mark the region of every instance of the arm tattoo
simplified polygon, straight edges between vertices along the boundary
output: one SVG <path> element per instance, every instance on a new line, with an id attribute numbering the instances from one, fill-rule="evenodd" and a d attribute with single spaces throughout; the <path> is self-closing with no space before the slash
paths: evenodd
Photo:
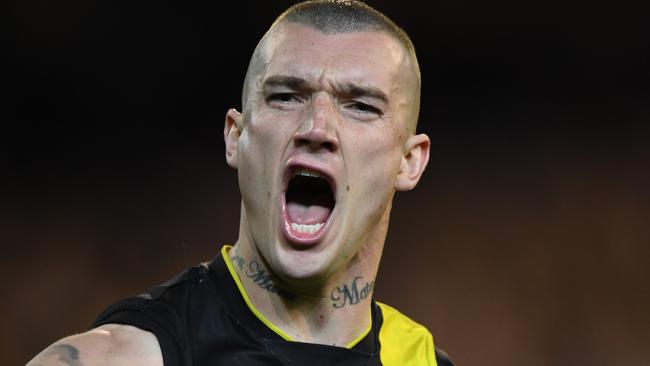
<path id="1" fill-rule="evenodd" d="M 355 305 L 370 296 L 374 287 L 375 281 L 366 282 L 360 289 L 358 282 L 363 278 L 360 276 L 356 276 L 350 284 L 345 284 L 342 286 L 338 286 L 333 289 L 331 293 L 332 306 L 335 308 L 342 308 L 348 305 Z"/>
<path id="2" fill-rule="evenodd" d="M 75 366 L 83 366 L 79 359 L 79 352 L 77 348 L 71 345 L 67 344 L 58 344 L 49 348 L 43 355 L 43 356 L 47 358 L 54 357 L 58 356 L 57 361 L 60 361 L 62 363 L 56 365 Z M 36 366 L 40 366 L 40 363 L 36 365 Z"/>
<path id="3" fill-rule="evenodd" d="M 257 260 L 251 260 L 246 266 L 246 260 L 238 254 L 234 254 L 231 259 L 239 268 L 249 278 L 261 288 L 267 291 L 281 296 L 289 300 L 293 300 L 295 296 L 287 291 L 276 286 L 271 275 L 263 267 Z"/>

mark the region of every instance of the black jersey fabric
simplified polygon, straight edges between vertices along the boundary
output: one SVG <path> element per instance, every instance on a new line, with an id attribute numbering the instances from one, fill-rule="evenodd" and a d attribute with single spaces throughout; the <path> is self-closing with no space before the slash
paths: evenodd
<path id="1" fill-rule="evenodd" d="M 351 348 L 287 341 L 262 322 L 248 307 L 226 265 L 223 252 L 207 265 L 200 265 L 184 271 L 175 278 L 140 295 L 117 302 L 105 310 L 92 324 L 92 328 L 105 324 L 113 323 L 131 325 L 152 332 L 159 342 L 165 366 L 208 366 L 227 365 L 266 366 L 333 365 L 342 366 L 355 365 L 382 366 L 381 347 L 379 334 L 384 320 L 381 306 L 372 300 L 372 326 L 369 333 Z M 435 349 L 435 361 L 430 357 L 431 362 L 409 360 L 409 364 L 420 365 L 454 366 L 444 352 Z"/>

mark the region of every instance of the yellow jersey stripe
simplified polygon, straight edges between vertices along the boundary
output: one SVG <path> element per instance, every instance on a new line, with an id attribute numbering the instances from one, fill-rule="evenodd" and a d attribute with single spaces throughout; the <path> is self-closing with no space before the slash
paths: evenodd
<path id="1" fill-rule="evenodd" d="M 437 366 L 435 355 L 435 351 L 432 334 L 425 327 L 417 323 L 395 309 L 382 303 L 377 302 L 382 311 L 383 321 L 379 334 L 380 350 L 380 358 L 383 366 Z"/>
<path id="2" fill-rule="evenodd" d="M 295 341 L 294 339 L 272 323 L 261 314 L 255 307 L 250 300 L 234 268 L 230 258 L 227 252 L 233 247 L 226 245 L 222 246 L 221 254 L 225 261 L 227 267 L 239 290 L 244 300 L 248 307 L 254 315 L 268 327 L 285 340 L 290 341 Z"/>
<path id="3" fill-rule="evenodd" d="M 228 245 L 224 245 L 221 250 L 221 254 L 231 275 L 237 286 L 246 304 L 251 312 L 263 323 L 282 338 L 286 340 L 295 342 L 296 340 L 271 322 L 260 313 L 252 303 L 249 298 L 240 279 L 235 270 L 228 253 L 232 246 Z M 369 334 L 372 328 L 372 315 L 369 313 L 370 318 L 369 325 L 359 336 L 346 345 L 346 348 L 351 348 L 353 347 Z"/>

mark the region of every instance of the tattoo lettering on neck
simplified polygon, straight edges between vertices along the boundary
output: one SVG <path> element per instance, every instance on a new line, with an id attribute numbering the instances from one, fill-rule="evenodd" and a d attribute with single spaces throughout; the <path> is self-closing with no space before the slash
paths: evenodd
<path id="1" fill-rule="evenodd" d="M 374 287 L 375 281 L 366 282 L 362 287 L 359 287 L 359 281 L 363 278 L 360 276 L 356 276 L 350 284 L 345 284 L 342 286 L 338 286 L 333 289 L 331 293 L 332 306 L 335 308 L 342 308 L 349 305 L 355 305 L 370 296 Z"/>
<path id="2" fill-rule="evenodd" d="M 232 262 L 234 262 L 239 268 L 239 269 L 243 270 L 243 265 L 244 267 L 245 262 L 244 258 L 238 254 L 234 254 L 231 258 Z"/>
<path id="3" fill-rule="evenodd" d="M 70 366 L 83 366 L 79 359 L 79 352 L 77 348 L 71 345 L 67 344 L 58 344 L 51 347 L 47 350 L 43 356 L 48 357 L 58 357 L 57 361 L 61 361 L 61 365 Z"/>
<path id="4" fill-rule="evenodd" d="M 277 294 L 289 300 L 293 300 L 296 296 L 276 286 L 271 275 L 270 275 L 258 261 L 252 259 L 246 266 L 246 260 L 238 254 L 234 254 L 231 259 L 245 275 L 249 278 L 261 288 L 271 293 Z"/>

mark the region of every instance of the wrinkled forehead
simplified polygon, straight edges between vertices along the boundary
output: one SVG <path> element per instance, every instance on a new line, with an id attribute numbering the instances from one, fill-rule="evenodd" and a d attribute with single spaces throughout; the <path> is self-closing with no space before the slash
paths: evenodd
<path id="1" fill-rule="evenodd" d="M 304 78 L 308 81 L 315 82 L 323 78 L 339 82 L 351 82 L 357 84 L 372 84 L 376 87 L 385 88 L 387 93 L 398 87 L 414 87 L 416 76 L 408 53 L 402 45 L 386 32 L 380 31 L 362 31 L 338 33 L 323 33 L 309 26 L 289 22 L 278 24 L 268 32 L 260 46 L 258 60 L 260 68 L 256 79 L 259 84 L 267 77 L 282 74 Z"/>

